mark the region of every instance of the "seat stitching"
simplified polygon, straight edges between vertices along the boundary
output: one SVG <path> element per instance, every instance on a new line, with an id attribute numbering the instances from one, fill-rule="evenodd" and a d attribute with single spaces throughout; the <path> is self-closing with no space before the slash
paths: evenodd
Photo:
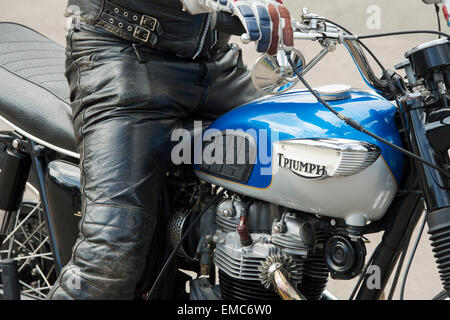
<path id="1" fill-rule="evenodd" d="M 31 40 L 33 41 L 6 41 L 4 42 L 0 41 L 0 44 L 19 43 L 48 43 L 55 44 L 54 42 L 50 41 L 37 41 Z"/>
<path id="2" fill-rule="evenodd" d="M 48 81 L 36 82 L 36 83 L 40 85 L 43 85 L 47 83 L 60 83 L 64 82 L 62 83 L 66 82 L 62 80 L 46 80 Z"/>
<path id="3" fill-rule="evenodd" d="M 44 49 L 28 49 L 24 50 L 20 50 L 10 51 L 4 52 L 6 51 L 0 51 L 0 55 L 2 56 L 16 53 L 23 52 L 59 52 L 62 54 L 64 54 L 64 51 L 60 49 L 52 49 L 48 50 Z"/>
<path id="4" fill-rule="evenodd" d="M 31 75 L 30 75 L 26 77 L 30 79 L 32 78 L 48 75 L 53 75 L 57 74 L 61 75 L 61 72 L 54 72 L 50 73 L 43 73 Z M 57 80 L 60 81 L 62 80 Z M 64 77 L 63 79 L 65 79 Z"/>
<path id="5" fill-rule="evenodd" d="M 18 60 L 13 61 L 9 61 L 9 62 L 2 65 L 4 67 L 10 64 L 18 62 L 29 61 L 44 60 L 49 59 L 60 58 L 56 56 L 52 57 L 54 56 L 50 57 L 36 58 L 29 59 L 31 58 L 26 58 Z"/>
<path id="6" fill-rule="evenodd" d="M 19 23 L 13 22 L 0 22 L 0 27 L 4 25 L 5 25 L 11 29 L 22 29 L 23 31 L 27 30 L 26 32 L 32 33 L 35 35 L 39 36 L 44 39 L 54 44 L 59 45 L 52 40 L 47 37 L 41 33 L 36 31 L 37 30 L 32 29 L 29 27 Z M 41 41 L 39 42 L 43 42 L 45 41 Z"/>
<path id="7" fill-rule="evenodd" d="M 18 69 L 17 69 L 13 72 L 19 72 L 25 70 L 37 68 L 47 68 L 50 66 L 48 65 L 41 65 L 39 66 L 35 66 L 29 67 Z M 58 64 L 56 65 L 52 65 L 52 67 L 63 66 L 65 66 L 65 64 Z"/>
<path id="8" fill-rule="evenodd" d="M 44 87 L 38 84 L 27 79 L 22 76 L 17 74 L 6 68 L 0 65 L 0 69 L 1 68 L 10 73 L 26 81 L 39 87 L 44 90 L 45 90 L 67 105 L 67 102 L 63 100 L 63 99 L 58 96 L 53 92 L 47 88 Z"/>

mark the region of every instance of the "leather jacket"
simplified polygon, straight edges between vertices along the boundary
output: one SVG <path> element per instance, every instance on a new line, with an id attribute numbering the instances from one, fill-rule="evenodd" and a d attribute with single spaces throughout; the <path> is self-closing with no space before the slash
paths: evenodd
<path id="1" fill-rule="evenodd" d="M 230 36 L 211 29 L 211 15 L 205 14 L 191 15 L 182 9 L 182 3 L 178 0 L 110 0 L 111 3 L 116 4 L 127 9 L 156 18 L 160 24 L 162 31 L 158 36 L 158 40 L 154 48 L 170 52 L 181 58 L 193 59 L 199 57 L 211 56 L 215 50 L 220 50 L 228 41 Z M 66 16 L 79 15 L 83 21 L 89 24 L 102 27 L 99 23 L 99 17 L 104 9 L 105 0 L 69 0 L 66 12 Z M 107 30 L 113 33 L 120 37 L 119 33 L 112 30 Z"/>

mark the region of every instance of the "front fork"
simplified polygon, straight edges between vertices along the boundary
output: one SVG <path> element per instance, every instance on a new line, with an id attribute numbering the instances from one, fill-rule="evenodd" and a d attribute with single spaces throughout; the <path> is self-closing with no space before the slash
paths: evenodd
<path id="1" fill-rule="evenodd" d="M 417 170 L 420 178 L 420 182 L 428 214 L 427 219 L 429 230 L 430 238 L 441 278 L 444 287 L 450 295 L 450 204 L 449 179 L 443 176 L 436 170 L 428 166 L 421 162 L 416 161 Z M 449 117 L 430 123 L 426 123 L 426 114 L 422 106 L 416 105 L 421 102 L 413 101 L 411 103 L 405 102 L 405 108 L 408 113 L 408 121 L 410 125 L 410 131 L 413 151 L 422 158 L 440 167 L 444 167 L 448 170 L 448 151 L 450 147 L 450 128 Z"/>
<path id="2" fill-rule="evenodd" d="M 13 258 L 9 256 L 10 252 L 3 242 L 7 243 L 8 236 L 11 231 L 11 226 L 14 222 L 21 207 L 24 193 L 26 188 L 27 181 L 31 179 L 36 182 L 36 185 L 39 190 L 40 198 L 43 208 L 45 222 L 53 257 L 55 264 L 56 273 L 58 274 L 62 266 L 58 247 L 55 242 L 46 199 L 46 190 L 44 182 L 44 170 L 42 152 L 44 149 L 33 142 L 22 137 L 14 132 L 0 132 L 0 228 L 0 246 L 1 250 L 7 250 L 8 255 L 2 255 L 0 258 L 6 259 Z M 9 280 L 3 278 L 4 282 Z"/>
<path id="3" fill-rule="evenodd" d="M 408 190 L 407 194 L 395 199 L 386 216 L 392 217 L 387 225 L 380 248 L 374 255 L 372 265 L 380 266 L 381 274 L 381 287 L 369 289 L 370 276 L 365 276 L 364 284 L 359 291 L 356 300 L 368 300 L 379 299 L 396 264 L 404 244 L 408 243 L 416 225 L 423 211 L 425 202 L 428 215 L 427 220 L 431 239 L 444 287 L 450 294 L 450 205 L 449 182 L 435 170 L 419 161 L 411 161 L 409 175 L 406 179 L 403 187 Z M 450 146 L 450 126 L 443 121 L 432 124 L 426 124 L 426 115 L 421 101 L 411 100 L 402 103 L 403 109 L 408 115 L 408 132 L 412 145 L 412 151 L 424 159 L 434 164 L 442 167 L 449 160 L 447 152 Z M 417 188 L 421 188 L 422 193 L 417 192 Z"/>
<path id="4" fill-rule="evenodd" d="M 0 197 L 0 243 L 3 243 L 3 241 L 7 235 L 11 220 L 14 217 L 21 205 L 23 195 L 31 166 L 31 160 L 29 156 L 17 148 L 13 147 L 14 140 L 13 137 L 6 135 L 0 135 L 0 140 L 2 144 L 2 158 L 0 166 L 0 188 L 1 192 Z M 3 141 L 7 139 L 13 141 Z"/>

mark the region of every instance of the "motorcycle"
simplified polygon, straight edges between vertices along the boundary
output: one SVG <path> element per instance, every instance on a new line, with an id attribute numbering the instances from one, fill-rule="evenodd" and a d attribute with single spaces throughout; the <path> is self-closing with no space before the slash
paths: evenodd
<path id="1" fill-rule="evenodd" d="M 200 161 L 192 161 L 189 151 L 177 155 L 188 161 L 173 162 L 167 172 L 161 197 L 156 239 L 168 239 L 151 245 L 156 259 L 149 260 L 146 270 L 160 270 L 158 275 L 146 271 L 136 290 L 138 299 L 238 300 L 243 299 L 336 300 L 326 289 L 329 278 L 345 280 L 360 278 L 350 299 L 380 299 L 393 272 L 395 280 L 388 298 L 392 298 L 413 232 L 422 217 L 421 228 L 427 223 L 444 290 L 433 299 L 447 299 L 450 292 L 450 203 L 449 184 L 450 114 L 449 110 L 450 46 L 447 34 L 431 31 L 410 31 L 435 33 L 443 37 L 409 50 L 396 69 L 405 69 L 406 79 L 384 67 L 361 40 L 369 37 L 394 35 L 408 32 L 363 36 L 357 36 L 326 18 L 310 13 L 305 8 L 300 20 L 293 22 L 295 40 L 317 41 L 324 48 L 308 63 L 298 49 L 287 52 L 280 50 L 276 56 L 263 55 L 256 62 L 252 71 L 253 83 L 265 96 L 234 109 L 211 123 L 186 121 L 186 126 L 172 136 L 177 143 L 173 150 L 200 149 Z M 0 259 L 4 299 L 44 299 L 62 268 L 70 259 L 81 217 L 79 156 L 74 145 L 69 91 L 64 74 L 64 49 L 26 26 L 0 22 L 0 119 L 14 129 L 0 133 Z M 343 85 L 331 85 L 312 89 L 302 77 L 340 44 L 347 48 L 369 89 L 356 89 Z M 383 232 L 383 237 L 370 258 L 366 259 L 365 235 Z M 382 68 L 382 76 L 378 77 L 367 60 L 367 51 Z M 378 269 L 379 285 L 373 287 L 370 270 Z M 25 191 L 34 193 L 39 200 L 24 201 Z M 307 89 L 292 90 L 300 80 Z"/>

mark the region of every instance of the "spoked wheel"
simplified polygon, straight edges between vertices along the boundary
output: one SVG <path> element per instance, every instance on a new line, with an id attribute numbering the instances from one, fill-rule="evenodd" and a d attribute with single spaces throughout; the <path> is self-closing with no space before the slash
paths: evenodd
<path id="1" fill-rule="evenodd" d="M 21 294 L 36 299 L 44 299 L 50 290 L 52 285 L 56 279 L 56 273 L 48 234 L 44 217 L 44 212 L 39 201 L 23 201 L 21 207 L 15 217 L 11 219 L 9 229 L 6 237 L 1 244 L 0 259 L 13 259 L 17 261 L 18 267 L 18 272 Z"/>

